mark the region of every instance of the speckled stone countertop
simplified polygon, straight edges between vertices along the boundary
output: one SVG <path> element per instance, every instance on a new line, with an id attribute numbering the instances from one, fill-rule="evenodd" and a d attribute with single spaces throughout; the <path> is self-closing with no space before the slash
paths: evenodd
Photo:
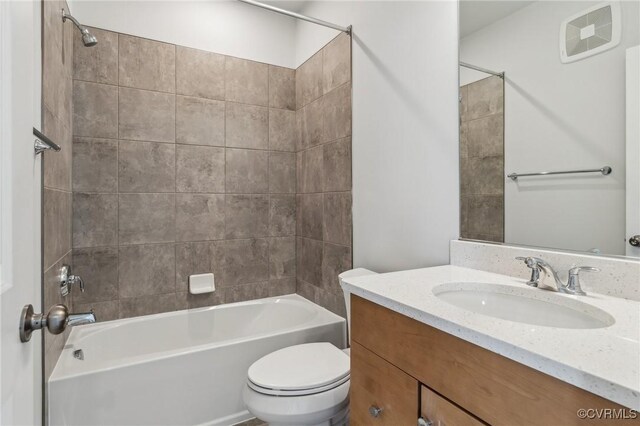
<path id="1" fill-rule="evenodd" d="M 583 296 L 573 296 L 527 287 L 525 279 L 517 278 L 455 266 L 443 266 L 344 279 L 343 285 L 346 290 L 380 305 L 559 379 L 632 409 L 640 410 L 640 302 L 593 293 Z M 546 299 L 560 305 L 570 306 L 575 303 L 571 299 L 586 303 L 592 308 L 598 308 L 610 314 L 615 320 L 614 324 L 605 328 L 575 329 L 534 325 L 495 318 L 457 307 L 438 298 L 433 291 L 438 285 L 449 283 L 473 283 L 499 284 L 512 287 L 514 294 L 526 295 L 536 291 L 535 297 Z"/>

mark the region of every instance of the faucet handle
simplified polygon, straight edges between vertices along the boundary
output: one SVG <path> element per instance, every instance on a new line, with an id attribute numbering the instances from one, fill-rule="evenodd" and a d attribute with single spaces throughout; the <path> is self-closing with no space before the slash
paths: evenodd
<path id="1" fill-rule="evenodd" d="M 569 275 L 578 275 L 580 271 L 591 272 L 600 272 L 600 269 L 595 267 L 585 266 L 577 266 L 579 267 L 574 267 L 569 270 Z"/>
<path id="2" fill-rule="evenodd" d="M 71 275 L 67 278 L 69 279 L 69 285 L 78 284 L 79 286 L 80 291 L 84 293 L 85 291 L 85 285 L 83 279 L 78 275 Z"/>
<path id="3" fill-rule="evenodd" d="M 532 257 L 524 257 L 520 256 L 515 258 L 516 260 L 520 260 L 524 261 L 525 265 L 531 269 L 531 275 L 530 280 L 526 284 L 533 287 L 538 287 L 540 280 L 540 270 L 537 259 Z"/>
<path id="4" fill-rule="evenodd" d="M 582 289 L 580 283 L 579 274 L 581 271 L 590 272 L 598 272 L 601 270 L 598 268 L 587 266 L 577 266 L 579 267 L 574 267 L 569 270 L 569 274 L 567 284 L 564 289 L 566 293 L 576 295 L 587 295 Z"/>

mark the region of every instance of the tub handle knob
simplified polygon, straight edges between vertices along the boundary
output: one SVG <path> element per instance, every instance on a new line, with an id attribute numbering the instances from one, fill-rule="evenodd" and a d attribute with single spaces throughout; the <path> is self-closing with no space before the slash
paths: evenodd
<path id="1" fill-rule="evenodd" d="M 80 276 L 72 274 L 71 267 L 65 264 L 60 269 L 59 275 L 60 287 L 61 296 L 65 297 L 71 292 L 71 288 L 77 284 L 81 292 L 85 292 L 85 287 L 84 282 Z"/>

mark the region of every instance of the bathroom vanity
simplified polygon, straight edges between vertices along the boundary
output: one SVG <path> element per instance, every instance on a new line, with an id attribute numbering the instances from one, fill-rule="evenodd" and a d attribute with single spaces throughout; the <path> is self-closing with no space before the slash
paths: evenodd
<path id="1" fill-rule="evenodd" d="M 613 415 L 631 417 L 620 422 L 624 424 L 640 424 L 640 415 L 635 415 L 640 399 L 638 372 L 638 302 L 594 294 L 589 297 L 589 308 L 572 306 L 578 312 L 596 313 L 588 309 L 600 309 L 611 315 L 610 322 L 597 325 L 582 324 L 571 329 L 499 319 L 465 310 L 442 300 L 438 295 L 438 286 L 466 283 L 472 280 L 501 287 L 506 292 L 528 296 L 547 298 L 561 311 L 565 300 L 582 303 L 577 297 L 556 294 L 538 289 L 529 289 L 515 278 L 452 266 L 444 266 L 347 280 L 344 287 L 351 292 L 351 424 L 356 425 L 454 425 L 577 425 L 592 422 L 610 425 L 611 419 L 589 420 L 581 418 L 581 409 L 610 409 Z"/>

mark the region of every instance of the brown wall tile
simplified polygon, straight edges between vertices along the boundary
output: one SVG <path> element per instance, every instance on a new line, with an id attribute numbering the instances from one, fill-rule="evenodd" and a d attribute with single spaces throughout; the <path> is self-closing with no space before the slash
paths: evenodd
<path id="1" fill-rule="evenodd" d="M 322 266 L 322 286 L 325 291 L 342 292 L 339 283 L 338 275 L 343 272 L 352 268 L 351 248 L 347 246 L 339 245 L 328 243 L 324 243 Z"/>
<path id="2" fill-rule="evenodd" d="M 227 287 L 243 284 L 268 281 L 269 273 L 269 266 L 268 262 L 269 254 L 269 244 L 267 239 L 248 239 L 246 240 L 228 240 L 223 242 L 225 262 L 224 260 L 223 285 Z"/>
<path id="3" fill-rule="evenodd" d="M 176 143 L 189 144 L 219 146 L 225 146 L 225 102 L 198 98 L 177 96 L 176 105 Z"/>
<path id="4" fill-rule="evenodd" d="M 137 37 L 120 34 L 119 39 L 118 57 L 119 69 L 119 85 L 121 86 L 175 93 L 175 46 L 170 44 Z"/>
<path id="5" fill-rule="evenodd" d="M 323 140 L 323 120 L 325 115 L 323 111 L 324 105 L 324 98 L 321 98 L 313 102 L 298 110 L 296 115 L 298 136 L 297 137 L 298 144 L 297 149 L 302 150 L 307 149 L 322 142 Z"/>
<path id="6" fill-rule="evenodd" d="M 268 108 L 258 106 L 227 102 L 226 109 L 226 146 L 230 147 L 243 148 L 268 149 L 269 137 Z"/>
<path id="7" fill-rule="evenodd" d="M 296 210 L 297 214 L 297 235 L 318 240 L 322 240 L 323 236 L 323 194 L 319 193 L 312 194 L 298 194 Z"/>
<path id="8" fill-rule="evenodd" d="M 229 101 L 255 105 L 267 106 L 269 97 L 269 68 L 267 64 L 227 56 L 225 64 L 225 99 Z"/>
<path id="9" fill-rule="evenodd" d="M 120 87 L 119 92 L 119 138 L 124 139 L 163 142 L 175 142 L 175 95 L 163 93 Z"/>
<path id="10" fill-rule="evenodd" d="M 133 141 L 123 141 L 119 141 L 118 160 L 118 179 L 120 192 L 175 192 L 175 145 L 162 143 Z"/>
<path id="11" fill-rule="evenodd" d="M 279 151 L 287 151 L 294 152 L 296 148 L 297 125 L 296 120 L 296 112 L 282 109 L 277 109 L 271 108 L 269 111 L 269 149 Z"/>
<path id="12" fill-rule="evenodd" d="M 204 98 L 224 100 L 225 74 L 224 67 L 226 56 L 201 50 L 177 46 L 176 59 L 176 70 L 177 92 L 179 94 Z"/>
<path id="13" fill-rule="evenodd" d="M 175 292 L 175 244 L 155 244 L 148 245 L 123 246 L 119 248 L 119 295 L 120 299 Z"/>
<path id="14" fill-rule="evenodd" d="M 331 141 L 351 135 L 351 84 L 345 84 L 327 94 L 324 98 L 323 109 L 323 141 Z"/>
<path id="15" fill-rule="evenodd" d="M 295 237 L 286 237 L 282 238 L 271 238 L 269 241 L 269 279 L 278 279 L 286 277 L 295 277 L 296 255 L 296 244 Z"/>
<path id="16" fill-rule="evenodd" d="M 82 192 L 98 192 L 115 193 L 118 189 L 118 144 L 117 140 L 84 138 L 75 138 L 73 142 L 73 191 Z"/>
<path id="17" fill-rule="evenodd" d="M 269 195 L 226 195 L 225 223 L 225 238 L 229 239 L 242 238 L 264 237 L 268 235 L 269 229 Z"/>
<path id="18" fill-rule="evenodd" d="M 296 96 L 298 109 L 319 98 L 323 93 L 322 82 L 323 84 L 322 55 L 321 50 L 300 66 L 296 71 Z"/>
<path id="19" fill-rule="evenodd" d="M 175 242 L 175 194 L 120 194 L 118 219 L 119 225 L 119 244 L 140 244 L 166 242 Z"/>
<path id="20" fill-rule="evenodd" d="M 464 123 L 466 132 L 465 136 L 467 140 L 467 156 L 472 157 L 504 156 L 504 129 L 503 114 L 499 113 L 481 118 Z"/>
<path id="21" fill-rule="evenodd" d="M 272 152 L 269 156 L 269 193 L 295 193 L 296 189 L 296 153 Z"/>
<path id="22" fill-rule="evenodd" d="M 341 33 L 322 49 L 323 59 L 323 88 L 325 94 L 351 80 L 351 36 L 345 33 Z"/>
<path id="23" fill-rule="evenodd" d="M 266 193 L 269 189 L 269 153 L 265 151 L 250 150 L 244 149 L 226 149 L 226 193 Z"/>
<path id="24" fill-rule="evenodd" d="M 176 150 L 176 191 L 184 192 L 224 193 L 225 187 L 225 152 L 224 148 L 220 148 L 197 146 L 177 145 Z"/>
<path id="25" fill-rule="evenodd" d="M 460 163 L 461 177 L 461 194 L 465 195 L 476 194 L 485 194 L 500 195 L 504 193 L 504 160 L 503 156 L 496 156 L 494 157 L 481 157 L 463 158 Z"/>
<path id="26" fill-rule="evenodd" d="M 73 86 L 73 136 L 77 137 L 81 136 L 101 138 L 118 138 L 118 88 L 114 86 L 79 81 L 75 80 Z"/>
<path id="27" fill-rule="evenodd" d="M 475 236 L 483 235 L 484 236 L 492 236 L 492 240 L 500 240 L 504 238 L 504 204 L 503 195 L 472 195 L 474 196 L 463 197 L 463 203 L 467 205 L 465 207 L 468 219 L 463 233 Z"/>
<path id="28" fill-rule="evenodd" d="M 176 194 L 176 241 L 192 241 L 215 240 L 224 238 L 225 232 L 225 196 L 221 194 Z"/>
<path id="29" fill-rule="evenodd" d="M 73 194 L 73 248 L 104 246 L 114 246 L 118 244 L 118 235 L 117 231 L 118 223 L 118 198 L 117 194 L 93 194 L 77 192 Z"/>
<path id="30" fill-rule="evenodd" d="M 291 236 L 296 234 L 296 197 L 293 193 L 289 195 L 270 195 L 269 218 L 269 235 L 274 236 Z"/>
<path id="31" fill-rule="evenodd" d="M 323 242 L 311 239 L 303 238 L 296 238 L 296 248 L 297 262 L 296 269 L 298 278 L 306 282 L 319 287 L 322 285 L 322 270 L 323 248 Z"/>
<path id="32" fill-rule="evenodd" d="M 351 177 L 351 168 L 352 164 L 351 157 L 351 138 L 345 138 L 332 143 L 323 145 L 323 166 L 324 170 L 323 177 L 323 191 L 350 191 L 352 186 Z"/>
<path id="33" fill-rule="evenodd" d="M 324 193 L 324 228 L 323 237 L 325 242 L 329 242 L 346 245 L 351 245 L 352 229 L 351 231 L 352 217 L 351 209 L 352 205 L 351 194 L 347 192 L 345 193 Z"/>
<path id="34" fill-rule="evenodd" d="M 292 110 L 296 110 L 295 74 L 295 70 L 287 68 L 269 65 L 269 107 Z"/>
<path id="35" fill-rule="evenodd" d="M 323 188 L 324 163 L 323 146 L 318 146 L 304 151 L 298 152 L 297 157 L 297 191 L 300 193 L 321 192 Z"/>

